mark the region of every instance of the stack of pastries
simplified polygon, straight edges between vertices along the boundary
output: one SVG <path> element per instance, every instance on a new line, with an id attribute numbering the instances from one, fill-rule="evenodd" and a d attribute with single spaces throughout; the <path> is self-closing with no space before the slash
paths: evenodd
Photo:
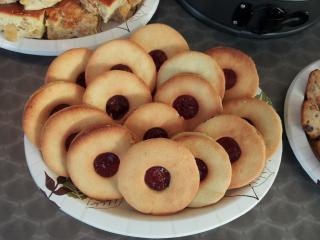
<path id="1" fill-rule="evenodd" d="M 180 33 L 165 24 L 149 24 L 139 29 L 131 35 L 129 39 L 113 40 L 102 45 L 94 51 L 82 48 L 69 50 L 56 58 L 50 65 L 45 77 L 45 84 L 30 97 L 26 104 L 23 117 L 23 127 L 26 135 L 33 145 L 39 148 L 48 167 L 58 175 L 70 177 L 77 188 L 89 197 L 100 200 L 107 200 L 123 198 L 135 209 L 144 213 L 158 215 L 175 213 L 187 207 L 201 207 L 211 205 L 222 199 L 228 189 L 236 189 L 247 185 L 259 177 L 265 165 L 266 160 L 272 156 L 281 144 L 282 128 L 280 118 L 271 106 L 255 97 L 260 82 L 255 64 L 249 56 L 238 50 L 225 47 L 213 48 L 204 53 L 190 50 L 186 41 Z"/>
<path id="2" fill-rule="evenodd" d="M 4 31 L 4 37 L 10 41 L 16 41 L 19 37 L 42 39 L 40 38 L 55 39 L 66 39 L 85 36 L 97 33 L 101 31 L 101 22 L 106 23 L 111 19 L 121 22 L 125 21 L 132 16 L 142 2 L 142 0 L 54 0 L 0 0 L 0 31 Z"/>

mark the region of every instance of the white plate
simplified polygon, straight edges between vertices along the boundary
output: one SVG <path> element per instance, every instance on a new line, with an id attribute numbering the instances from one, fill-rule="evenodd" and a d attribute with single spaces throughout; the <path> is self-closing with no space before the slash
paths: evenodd
<path id="1" fill-rule="evenodd" d="M 320 69 L 320 60 L 312 63 L 300 71 L 294 79 L 289 88 L 287 92 L 284 109 L 284 120 L 286 132 L 291 147 L 296 157 L 300 163 L 303 168 L 311 178 L 314 182 L 320 184 L 320 162 L 315 156 L 308 141 L 305 133 L 301 126 L 301 109 L 305 94 L 305 90 L 308 79 L 310 72 L 318 68 Z"/>
<path id="2" fill-rule="evenodd" d="M 46 40 L 32 39 L 22 38 L 16 42 L 12 42 L 8 41 L 3 37 L 3 33 L 0 33 L 0 47 L 11 51 L 23 53 L 27 54 L 49 56 L 56 56 L 65 51 L 74 48 L 84 47 L 89 48 L 94 48 L 99 45 L 110 40 L 118 38 L 122 38 L 128 36 L 131 32 L 140 27 L 148 23 L 154 14 L 159 4 L 159 0 L 145 0 L 141 6 L 135 14 L 135 15 L 122 24 L 108 23 L 106 27 L 106 31 L 96 34 L 84 37 L 70 39 L 60 40 Z"/>
<path id="3" fill-rule="evenodd" d="M 226 195 L 221 201 L 214 205 L 202 208 L 194 209 L 188 208 L 176 214 L 168 216 L 152 216 L 141 214 L 129 207 L 126 202 L 121 200 L 100 202 L 92 199 L 80 199 L 84 196 L 77 192 L 66 194 L 62 186 L 66 186 L 66 184 L 56 184 L 64 179 L 58 176 L 48 169 L 42 159 L 41 154 L 25 136 L 24 140 L 27 163 L 32 176 L 37 185 L 45 194 L 48 198 L 59 206 L 61 210 L 75 218 L 90 225 L 103 230 L 115 233 L 129 236 L 151 238 L 162 238 L 177 237 L 195 234 L 216 228 L 237 218 L 244 214 L 254 207 L 265 195 L 271 187 L 274 181 L 280 166 L 282 151 L 282 144 L 272 158 L 266 162 L 266 166 L 259 178 L 248 186 L 237 190 L 228 191 Z M 51 192 L 59 190 L 61 196 Z"/>

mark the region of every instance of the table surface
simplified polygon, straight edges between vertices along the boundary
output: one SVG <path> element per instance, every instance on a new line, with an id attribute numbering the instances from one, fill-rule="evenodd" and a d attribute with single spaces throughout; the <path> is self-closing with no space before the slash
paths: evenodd
<path id="1" fill-rule="evenodd" d="M 110 239 L 114 240 L 130 238 L 98 230 L 76 220 L 62 212 L 51 202 L 37 188 L 31 177 L 25 161 L 23 142 L 23 132 L 21 128 L 21 118 L 24 104 L 30 94 L 42 85 L 47 67 L 53 58 L 49 57 L 30 56 L 11 52 L 0 49 L 0 204 L 0 240 L 7 239 L 13 240 L 28 239 Z M 239 38 L 210 28 L 192 17 L 173 0 L 162 0 L 152 22 L 160 22 L 168 24 L 175 28 L 185 36 L 192 49 L 202 51 L 212 47 L 223 45 L 238 48 L 248 53 L 255 61 L 260 75 L 261 87 L 271 98 L 277 111 L 283 120 L 283 109 L 286 92 L 295 75 L 305 66 L 320 58 L 320 22 L 303 32 L 286 38 L 265 40 L 258 40 Z M 320 232 L 320 188 L 314 184 L 304 172 L 298 163 L 289 145 L 284 132 L 283 138 L 284 146 L 282 161 L 279 173 L 271 189 L 263 200 L 253 209 L 243 216 L 217 229 L 196 235 L 187 237 L 185 239 L 257 239 L 261 240 L 266 239 L 298 239 L 319 240 Z"/>

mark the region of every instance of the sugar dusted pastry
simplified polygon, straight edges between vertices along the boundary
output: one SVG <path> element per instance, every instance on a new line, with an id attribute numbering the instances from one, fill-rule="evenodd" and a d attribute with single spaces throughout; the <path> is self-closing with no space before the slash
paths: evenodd
<path id="1" fill-rule="evenodd" d="M 99 15 L 100 15 L 105 23 L 107 23 L 117 9 L 126 3 L 126 0 L 80 0 L 86 10 L 94 14 Z"/>

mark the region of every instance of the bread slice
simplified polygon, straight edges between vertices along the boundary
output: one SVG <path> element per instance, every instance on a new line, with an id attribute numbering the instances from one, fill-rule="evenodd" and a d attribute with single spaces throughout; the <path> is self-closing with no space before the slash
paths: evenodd
<path id="1" fill-rule="evenodd" d="M 7 40 L 12 41 L 16 41 L 19 37 L 34 38 L 41 39 L 45 31 L 44 18 L 45 14 L 45 10 L 29 11 L 25 11 L 22 5 L 15 3 L 10 3 L 12 4 L 0 5 L 0 31 L 4 31 L 4 36 Z"/>
<path id="2" fill-rule="evenodd" d="M 142 2 L 142 0 L 126 0 L 126 3 L 122 6 L 116 10 L 112 17 L 112 19 L 119 22 L 123 22 L 127 20 L 132 16 L 133 16 Z"/>
<path id="3" fill-rule="evenodd" d="M 38 10 L 48 8 L 55 5 L 56 4 L 62 0 L 20 0 L 20 2 L 23 6 L 24 5 L 25 10 Z"/>
<path id="4" fill-rule="evenodd" d="M 91 13 L 100 15 L 105 23 L 107 23 L 117 9 L 122 6 L 126 3 L 126 0 L 80 0 L 83 5 L 87 11 L 91 12 Z"/>
<path id="5" fill-rule="evenodd" d="M 83 9 L 79 0 L 64 0 L 52 8 L 51 8 L 46 11 L 47 13 L 46 25 L 47 29 L 47 35 L 48 39 L 65 39 L 77 37 L 80 37 L 97 33 L 99 29 L 99 17 Z"/>
<path id="6" fill-rule="evenodd" d="M 309 76 L 307 85 L 306 90 L 306 95 L 308 100 L 312 100 L 318 104 L 319 106 L 320 104 L 320 70 L 318 69 L 316 69 L 312 71 Z"/>
<path id="7" fill-rule="evenodd" d="M 316 102 L 312 100 L 305 100 L 302 107 L 301 122 L 302 126 L 307 135 L 312 139 L 317 139 L 320 135 L 320 113 L 319 108 Z"/>

